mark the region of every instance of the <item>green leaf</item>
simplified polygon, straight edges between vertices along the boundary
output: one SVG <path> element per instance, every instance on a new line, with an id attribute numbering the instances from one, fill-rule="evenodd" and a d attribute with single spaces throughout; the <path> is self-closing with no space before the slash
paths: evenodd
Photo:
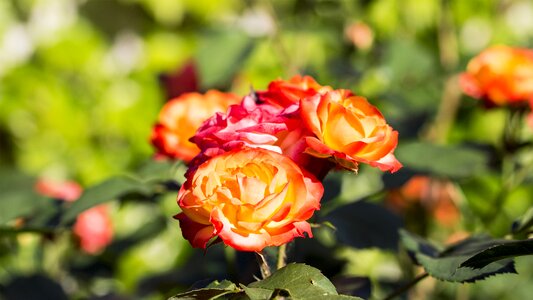
<path id="1" fill-rule="evenodd" d="M 185 181 L 184 175 L 187 167 L 182 161 L 162 160 L 158 160 L 150 159 L 142 165 L 140 169 L 136 172 L 136 176 L 144 181 L 154 182 L 158 182 L 173 181 L 180 184 Z"/>
<path id="2" fill-rule="evenodd" d="M 260 288 L 274 291 L 281 290 L 288 292 L 291 298 L 295 300 L 302 299 L 361 299 L 355 297 L 338 295 L 334 285 L 316 268 L 303 264 L 296 264 L 292 263 L 280 269 L 264 280 L 252 283 L 247 287 L 252 288 Z"/>
<path id="3" fill-rule="evenodd" d="M 400 218 L 384 207 L 367 201 L 358 201 L 347 205 L 340 206 L 325 216 L 323 220 L 331 222 L 336 229 L 335 234 L 340 242 L 356 248 L 368 248 L 375 247 L 387 249 L 397 249 L 399 240 L 398 231 L 403 224 Z M 372 230 L 367 229 L 372 228 Z"/>
<path id="4" fill-rule="evenodd" d="M 471 257 L 467 260 L 462 263 L 460 267 L 469 267 L 477 269 L 482 268 L 493 262 L 495 262 L 504 259 L 520 256 L 533 255 L 533 239 L 528 239 L 528 240 L 509 242 L 502 244 L 493 246 L 486 249 Z"/>
<path id="5" fill-rule="evenodd" d="M 209 284 L 206 288 L 198 289 L 178 294 L 168 299 L 170 300 L 204 300 L 217 299 L 225 295 L 241 293 L 243 291 L 233 283 L 229 281 L 225 280 L 221 282 L 216 281 Z"/>
<path id="6" fill-rule="evenodd" d="M 437 257 L 439 252 L 438 248 L 422 238 L 416 235 L 410 233 L 402 229 L 398 232 L 400 233 L 400 237 L 402 244 L 406 249 L 413 259 L 419 264 L 420 264 L 416 259 L 416 253 L 421 253 L 433 257 Z"/>
<path id="7" fill-rule="evenodd" d="M 210 283 L 210 284 L 206 286 L 206 288 L 210 288 L 223 289 L 233 290 L 237 288 L 235 284 L 232 282 L 228 280 L 224 280 L 220 282 L 217 280 Z"/>
<path id="8" fill-rule="evenodd" d="M 55 200 L 40 196 L 30 191 L 24 190 L 19 191 L 13 191 L 6 193 L 2 193 L 0 196 L 0 225 L 3 225 L 10 221 L 16 219 L 14 218 L 31 216 L 36 214 L 41 210 L 49 206 L 53 206 Z"/>
<path id="9" fill-rule="evenodd" d="M 259 288 L 255 288 L 247 287 L 243 285 L 241 285 L 246 295 L 247 296 L 252 300 L 271 299 L 274 292 L 273 290 L 269 289 Z"/>
<path id="10" fill-rule="evenodd" d="M 204 289 L 200 289 L 178 294 L 168 299 L 171 300 L 207 300 L 216 299 L 229 294 L 235 294 L 241 291 L 234 291 L 222 289 L 216 289 L 206 288 Z"/>
<path id="11" fill-rule="evenodd" d="M 522 218 L 514 222 L 512 226 L 512 231 L 515 235 L 516 234 L 522 233 L 528 230 L 532 227 L 533 227 L 533 207 L 529 209 L 528 209 L 526 213 L 522 216 Z"/>
<path id="12" fill-rule="evenodd" d="M 82 212 L 94 206 L 131 194 L 138 194 L 147 195 L 151 193 L 151 189 L 143 183 L 134 179 L 126 177 L 115 177 L 89 188 L 85 190 L 81 197 L 68 208 L 62 218 L 62 224 L 67 224 L 71 222 Z"/>
<path id="13" fill-rule="evenodd" d="M 413 254 L 416 261 L 423 266 L 426 272 L 433 277 L 442 280 L 454 282 L 473 282 L 493 275 L 507 273 L 516 273 L 514 266 L 514 262 L 510 259 L 504 259 L 491 262 L 480 268 L 476 269 L 464 266 L 463 264 L 472 257 L 489 247 L 506 242 L 503 240 L 494 240 L 487 236 L 475 236 L 453 245 L 440 252 L 428 242 L 417 236 L 406 231 L 401 231 L 401 236 L 402 244 Z"/>
<path id="14" fill-rule="evenodd" d="M 19 217 L 25 217 L 34 216 L 50 207 L 53 207 L 55 200 L 39 195 L 34 191 L 34 187 L 36 179 L 13 169 L 6 169 L 2 168 L 0 171 L 0 195 L 0 226 L 3 225 Z"/>
<path id="15" fill-rule="evenodd" d="M 253 46 L 252 40 L 243 33 L 236 30 L 224 30 L 222 31 L 208 32 L 201 38 L 197 58 L 202 88 L 224 87 L 232 80 L 234 75 L 238 71 L 248 55 L 251 51 Z"/>
<path id="16" fill-rule="evenodd" d="M 447 146 L 418 142 L 412 143 L 405 143 L 399 146 L 395 152 L 398 160 L 402 162 L 405 167 L 422 172 L 426 172 L 433 175 L 454 178 L 464 178 L 487 171 L 488 157 L 486 153 L 482 151 L 464 147 L 456 146 Z"/>

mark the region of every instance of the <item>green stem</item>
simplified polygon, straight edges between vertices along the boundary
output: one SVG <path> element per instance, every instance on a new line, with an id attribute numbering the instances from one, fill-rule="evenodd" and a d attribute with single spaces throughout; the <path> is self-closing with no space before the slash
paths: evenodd
<path id="1" fill-rule="evenodd" d="M 405 285 L 396 290 L 385 298 L 382 300 L 391 300 L 401 295 L 417 284 L 419 282 L 429 276 L 429 274 L 425 272 L 416 277 L 411 281 Z"/>
<path id="2" fill-rule="evenodd" d="M 277 270 L 281 269 L 282 268 L 286 265 L 286 260 L 287 256 L 286 252 L 287 246 L 288 245 L 284 244 L 280 246 L 279 245 L 277 265 L 276 266 Z"/>
<path id="3" fill-rule="evenodd" d="M 258 261 L 262 277 L 264 279 L 270 276 L 271 275 L 271 271 L 269 266 L 264 255 L 260 252 L 255 252 L 257 261 Z"/>

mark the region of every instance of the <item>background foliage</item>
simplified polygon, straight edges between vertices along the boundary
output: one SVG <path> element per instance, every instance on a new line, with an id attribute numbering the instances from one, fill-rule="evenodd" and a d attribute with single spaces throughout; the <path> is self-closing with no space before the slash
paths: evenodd
<path id="1" fill-rule="evenodd" d="M 450 0 L 378 0 L 372 1 L 312 0 L 242 1 L 231 0 L 0 0 L 0 292 L 8 299 L 18 299 L 23 294 L 53 299 L 160 299 L 225 278 L 247 284 L 258 271 L 252 256 L 217 245 L 204 253 L 192 249 L 181 236 L 177 222 L 170 218 L 180 210 L 175 203 L 176 191 L 185 169 L 184 165 L 150 162 L 153 151 L 148 141 L 151 129 L 169 90 L 183 88 L 206 90 L 214 87 L 244 95 L 251 89 L 264 89 L 271 80 L 300 73 L 313 75 L 320 84 L 349 88 L 372 101 L 401 135 L 397 155 L 406 168 L 389 176 L 371 168 L 361 168 L 359 175 L 334 173 L 326 179 L 326 197 L 315 222 L 332 224 L 315 229 L 316 239 L 301 239 L 289 246 L 289 259 L 314 266 L 331 280 L 339 292 L 379 300 L 420 273 L 421 269 L 412 265 L 409 254 L 435 278 L 450 280 L 449 274 L 439 272 L 446 247 L 437 247 L 470 235 L 488 234 L 495 238 L 525 238 L 530 227 L 533 186 L 528 171 L 533 158 L 529 146 L 509 154 L 502 143 L 507 109 L 484 109 L 477 101 L 461 95 L 456 79 L 470 58 L 488 46 L 497 43 L 533 48 L 533 3 L 526 0 L 472 1 Z M 421 282 L 409 295 L 414 299 L 526 299 L 531 293 L 533 261 L 530 255 L 516 259 L 513 269 L 500 260 L 505 272 L 516 269 L 520 275 L 494 276 L 474 284 L 458 285 L 430 278 Z M 76 246 L 69 227 L 80 212 L 103 201 L 111 203 L 114 240 L 102 253 L 95 255 L 82 254 Z M 33 187 L 37 177 L 77 181 L 87 189 L 81 200 L 70 206 L 34 194 Z M 399 188 L 416 175 L 431 176 L 429 186 L 435 189 L 445 186 L 452 191 L 451 210 L 435 204 L 443 199 L 435 194 L 409 202 L 401 195 L 399 207 L 394 200 Z M 189 67 L 188 79 L 170 79 L 161 74 L 175 74 Z M 533 129 L 523 127 L 519 139 L 531 142 Z M 370 34 L 350 31 L 353 24 L 367 24 Z M 433 241 L 432 246 L 409 233 L 398 234 L 400 227 Z M 514 251 L 514 255 L 524 254 L 511 245 L 493 251 Z M 449 222 L 441 222 L 437 214 L 451 216 Z M 452 255 L 453 263 L 462 264 L 465 260 Z M 451 281 L 473 279 L 467 274 Z M 22 216 L 26 224 L 16 226 Z"/>

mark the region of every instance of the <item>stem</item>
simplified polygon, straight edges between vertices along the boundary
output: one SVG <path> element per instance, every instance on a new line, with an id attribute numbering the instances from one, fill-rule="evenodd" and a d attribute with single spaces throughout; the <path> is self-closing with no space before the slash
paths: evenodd
<path id="1" fill-rule="evenodd" d="M 287 246 L 288 245 L 284 244 L 280 246 L 279 245 L 278 255 L 277 266 L 276 264 L 277 271 L 286 265 L 286 260 L 287 256 L 286 252 Z"/>
<path id="2" fill-rule="evenodd" d="M 258 261 L 262 277 L 264 279 L 270 276 L 271 275 L 271 271 L 269 266 L 264 255 L 260 252 L 255 252 L 257 261 Z"/>
<path id="3" fill-rule="evenodd" d="M 460 105 L 462 93 L 459 84 L 458 76 L 453 74 L 459 62 L 458 45 L 454 22 L 449 0 L 441 0 L 440 7 L 440 16 L 437 23 L 438 31 L 438 43 L 441 67 L 445 70 L 447 75 L 440 102 L 437 113 L 433 122 L 426 133 L 425 139 L 437 143 L 445 143 L 450 129 L 455 121 L 457 111 Z"/>
<path id="4" fill-rule="evenodd" d="M 401 295 L 407 291 L 419 282 L 429 276 L 429 274 L 425 272 L 416 277 L 410 282 L 396 290 L 385 298 L 382 300 L 391 300 Z"/>
<path id="5" fill-rule="evenodd" d="M 272 45 L 277 55 L 280 59 L 283 66 L 285 70 L 284 70 L 287 76 L 292 76 L 298 73 L 298 66 L 294 63 L 294 59 L 293 59 L 284 45 L 281 36 L 281 24 L 278 17 L 274 6 L 271 1 L 263 1 L 264 6 L 269 13 L 274 23 L 275 29 L 271 36 L 272 41 Z"/>
<path id="6" fill-rule="evenodd" d="M 458 45 L 457 38 L 455 34 L 455 29 L 452 11 L 450 7 L 450 0 L 442 0 L 440 7 L 440 17 L 438 23 L 438 38 L 440 61 L 442 66 L 446 71 L 450 71 L 454 70 L 457 65 L 459 60 L 458 49 Z"/>

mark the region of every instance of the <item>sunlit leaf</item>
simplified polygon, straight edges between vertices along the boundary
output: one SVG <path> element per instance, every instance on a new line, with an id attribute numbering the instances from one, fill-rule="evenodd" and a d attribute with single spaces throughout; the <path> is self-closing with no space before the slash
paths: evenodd
<path id="1" fill-rule="evenodd" d="M 333 284 L 317 269 L 304 264 L 289 264 L 276 272 L 266 279 L 249 284 L 249 288 L 256 288 L 285 291 L 290 295 L 291 299 L 297 300 L 298 299 L 361 299 L 359 298 L 350 296 L 338 295 L 338 294 Z"/>

